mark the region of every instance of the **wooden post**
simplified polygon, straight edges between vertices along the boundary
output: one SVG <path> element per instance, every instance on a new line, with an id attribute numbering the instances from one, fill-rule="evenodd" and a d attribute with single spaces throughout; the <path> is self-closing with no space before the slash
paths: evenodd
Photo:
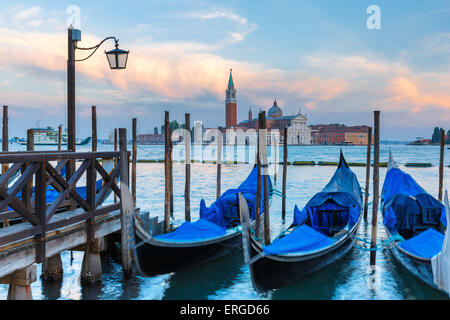
<path id="1" fill-rule="evenodd" d="M 62 139 L 62 127 L 63 126 L 59 125 L 58 130 L 58 151 L 61 151 Z"/>
<path id="2" fill-rule="evenodd" d="M 37 278 L 37 264 L 32 265 L 20 270 L 18 270 L 10 274 L 5 277 L 0 279 L 0 284 L 9 284 L 7 299 L 10 300 L 33 300 L 31 288 L 31 283 L 35 282 Z"/>
<path id="3" fill-rule="evenodd" d="M 271 148 L 274 149 L 274 163 L 275 167 L 274 174 L 274 184 L 276 187 L 277 181 L 277 171 L 278 167 L 277 150 L 278 143 L 274 143 L 274 141 L 272 141 L 272 138 L 276 135 L 271 135 Z"/>
<path id="4" fill-rule="evenodd" d="M 170 217 L 174 219 L 174 201 L 173 182 L 173 163 L 172 159 L 173 147 L 172 135 L 172 131 L 169 126 L 169 155 L 168 153 L 169 159 L 169 178 L 170 198 Z"/>
<path id="5" fill-rule="evenodd" d="M 256 157 L 257 175 L 257 179 L 256 202 L 256 207 L 255 230 L 255 234 L 258 239 L 260 231 L 261 227 L 261 219 L 260 215 L 261 211 L 261 191 L 262 181 L 261 172 L 260 149 L 260 131 L 261 113 L 259 114 L 258 123 L 258 133 L 256 151 Z"/>
<path id="6" fill-rule="evenodd" d="M 28 131 L 27 129 L 27 151 L 34 151 L 34 131 L 33 129 L 29 129 Z"/>
<path id="7" fill-rule="evenodd" d="M 92 106 L 92 151 L 95 152 L 97 151 L 97 123 L 96 110 L 96 106 Z"/>
<path id="8" fill-rule="evenodd" d="M 131 176 L 132 182 L 132 190 L 133 204 L 135 208 L 136 206 L 136 176 L 137 164 L 136 166 L 137 160 L 137 118 L 133 118 L 132 123 L 132 172 Z"/>
<path id="9" fill-rule="evenodd" d="M 216 201 L 221 195 L 221 172 L 223 157 L 222 153 L 223 151 L 223 136 L 221 132 L 220 131 L 219 137 L 217 143 L 217 170 L 216 189 Z"/>
<path id="10" fill-rule="evenodd" d="M 270 224 L 269 201 L 269 185 L 268 181 L 269 177 L 268 168 L 267 145 L 267 134 L 266 119 L 266 115 L 265 111 L 261 111 L 261 115 L 259 129 L 260 127 L 260 143 L 261 145 L 260 150 L 261 162 L 263 171 L 262 174 L 263 178 L 264 204 L 264 241 L 265 245 L 269 245 L 271 241 L 270 230 Z"/>
<path id="11" fill-rule="evenodd" d="M 129 225 L 128 219 L 132 218 L 122 211 L 121 218 L 121 244 L 122 266 L 124 277 L 130 277 L 132 274 L 132 265 L 131 256 L 128 243 L 129 240 L 127 236 L 127 225 Z M 119 137 L 120 159 L 120 188 L 129 188 L 129 159 L 127 149 L 127 138 L 126 129 L 120 127 L 119 132 Z"/>
<path id="12" fill-rule="evenodd" d="M 118 149 L 118 132 L 116 127 L 114 130 L 114 151 L 117 151 Z M 117 196 L 114 192 L 114 203 L 117 203 Z M 115 168 L 117 165 L 117 158 L 115 158 Z M 117 184 L 117 179 L 116 177 L 114 182 Z"/>
<path id="13" fill-rule="evenodd" d="M 371 248 L 375 248 L 377 244 L 377 221 L 379 198 L 379 166 L 380 144 L 380 111 L 374 111 L 374 157 L 373 180 L 373 196 L 372 219 Z M 370 265 L 376 265 L 376 251 L 370 251 Z"/>
<path id="14" fill-rule="evenodd" d="M 164 124 L 165 132 L 165 156 L 164 160 L 165 168 L 165 205 L 164 210 L 165 208 L 164 215 L 164 233 L 168 233 L 170 229 L 170 172 L 169 165 L 170 141 L 169 143 L 170 135 L 170 131 L 169 124 L 170 126 L 169 116 L 169 112 L 165 110 L 165 126 Z"/>
<path id="15" fill-rule="evenodd" d="M 185 148 L 185 191 L 184 195 L 185 199 L 185 221 L 191 221 L 190 202 L 190 189 L 191 167 L 191 159 L 190 155 L 191 149 L 191 142 L 190 119 L 190 114 L 186 112 L 185 117 L 185 132 L 184 136 Z"/>
<path id="16" fill-rule="evenodd" d="M 442 128 L 441 132 L 440 155 L 439 174 L 439 183 L 438 200 L 441 201 L 443 200 L 442 195 L 443 197 L 443 188 L 444 168 L 444 163 L 445 143 L 445 132 Z"/>
<path id="17" fill-rule="evenodd" d="M 285 222 L 286 210 L 286 193 L 287 173 L 287 166 L 288 150 L 287 139 L 288 129 L 286 126 L 284 129 L 284 140 L 283 165 L 283 179 L 282 192 L 283 196 L 282 201 L 282 219 L 283 223 Z"/>
<path id="18" fill-rule="evenodd" d="M 8 136 L 8 106 L 3 106 L 3 118 L 2 137 L 2 150 L 3 152 L 7 152 L 8 150 L 8 145 L 9 141 Z M 2 169 L 2 174 L 7 173 L 5 172 L 9 169 L 8 164 L 3 164 Z"/>
<path id="19" fill-rule="evenodd" d="M 364 219 L 367 219 L 368 211 L 369 188 L 370 182 L 371 159 L 371 155 L 372 137 L 372 127 L 368 127 L 368 140 L 367 149 L 366 170 L 366 174 L 365 193 L 364 214 Z"/>

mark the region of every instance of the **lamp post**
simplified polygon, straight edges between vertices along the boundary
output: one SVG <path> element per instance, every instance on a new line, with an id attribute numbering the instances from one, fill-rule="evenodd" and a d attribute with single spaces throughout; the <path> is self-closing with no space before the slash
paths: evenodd
<path id="1" fill-rule="evenodd" d="M 67 88 L 68 132 L 68 150 L 75 152 L 76 150 L 76 137 L 75 120 L 76 116 L 75 109 L 75 63 L 87 60 L 93 55 L 104 42 L 111 39 L 115 41 L 115 49 L 105 52 L 110 68 L 116 70 L 125 69 L 127 63 L 129 51 L 119 49 L 118 39 L 114 37 L 108 37 L 104 39 L 98 44 L 92 47 L 85 48 L 76 46 L 80 40 L 81 42 L 81 30 L 75 29 L 71 25 L 68 30 L 68 51 L 67 74 Z M 77 60 L 75 57 L 75 51 L 77 50 L 92 51 L 87 57 Z M 74 173 L 74 162 L 70 160 L 70 164 L 67 171 L 67 179 Z"/>

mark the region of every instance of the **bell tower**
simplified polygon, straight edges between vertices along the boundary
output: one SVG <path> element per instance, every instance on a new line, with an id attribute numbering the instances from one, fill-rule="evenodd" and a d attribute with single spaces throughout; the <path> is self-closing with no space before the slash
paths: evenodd
<path id="1" fill-rule="evenodd" d="M 235 127 L 237 123 L 237 109 L 236 90 L 234 86 L 234 84 L 232 74 L 232 69 L 230 69 L 230 74 L 229 78 L 228 87 L 226 91 L 226 128 Z"/>

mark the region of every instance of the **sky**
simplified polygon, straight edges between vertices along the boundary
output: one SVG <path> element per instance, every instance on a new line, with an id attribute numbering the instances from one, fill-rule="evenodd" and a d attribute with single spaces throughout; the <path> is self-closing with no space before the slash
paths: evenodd
<path id="1" fill-rule="evenodd" d="M 363 0 L 223 1 L 118 0 L 74 1 L 0 1 L 0 105 L 9 105 L 9 136 L 25 137 L 27 129 L 36 126 L 55 126 L 67 123 L 66 104 L 67 28 L 70 23 L 82 30 L 82 40 L 78 45 L 84 47 L 94 46 L 107 36 L 117 36 L 122 49 L 130 50 L 127 70 L 110 70 L 103 51 L 113 49 L 113 42 L 106 42 L 89 60 L 76 63 L 76 111 L 77 137 L 90 136 L 90 112 L 92 104 L 97 106 L 99 138 L 106 138 L 114 128 L 123 127 L 130 129 L 133 116 L 138 118 L 138 133 L 153 133 L 153 128 L 163 123 L 165 110 L 170 111 L 171 119 L 184 122 L 184 113 L 191 113 L 191 121 L 200 120 L 207 127 L 223 126 L 225 122 L 225 92 L 230 71 L 232 67 L 238 102 L 238 120 L 245 120 L 251 107 L 255 116 L 260 109 L 267 110 L 276 98 L 285 115 L 300 112 L 308 117 L 308 124 L 339 123 L 350 125 L 373 125 L 373 110 L 381 110 L 381 139 L 412 140 L 417 137 L 431 138 L 434 126 L 450 129 L 450 1 Z M 372 20 L 374 11 L 367 11 L 372 4 L 380 9 L 379 20 Z M 379 22 L 379 29 L 367 28 L 373 21 Z M 85 57 L 87 53 L 77 50 L 77 59 Z"/>

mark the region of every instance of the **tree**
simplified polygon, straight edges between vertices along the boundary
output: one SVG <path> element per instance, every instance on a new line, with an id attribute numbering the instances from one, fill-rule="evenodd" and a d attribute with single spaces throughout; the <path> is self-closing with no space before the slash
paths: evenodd
<path id="1" fill-rule="evenodd" d="M 441 132 L 442 128 L 436 127 L 435 126 L 434 131 L 432 137 L 432 143 L 440 143 L 441 137 Z"/>

